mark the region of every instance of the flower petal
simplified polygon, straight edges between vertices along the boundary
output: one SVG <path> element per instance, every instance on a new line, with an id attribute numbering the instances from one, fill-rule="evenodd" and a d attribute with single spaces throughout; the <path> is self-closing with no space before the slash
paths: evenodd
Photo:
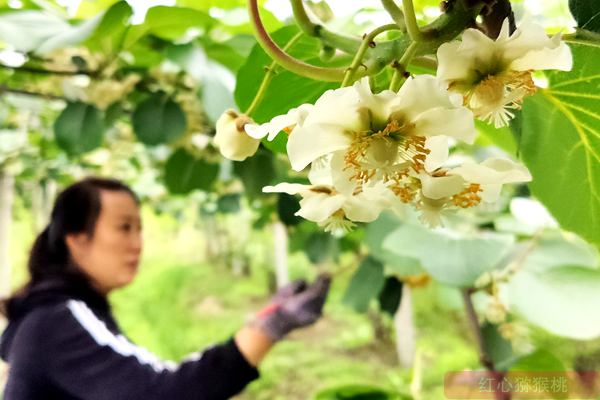
<path id="1" fill-rule="evenodd" d="M 412 120 L 415 125 L 413 132 L 414 135 L 428 137 L 438 135 L 444 135 L 458 139 L 470 144 L 474 142 L 476 135 L 473 113 L 469 110 L 463 107 L 450 109 L 438 107 L 428 110 L 422 113 Z"/>
<path id="2" fill-rule="evenodd" d="M 427 174 L 421 174 L 420 177 L 423 195 L 430 199 L 437 200 L 442 198 L 449 197 L 459 193 L 463 190 L 465 182 L 461 176 L 457 175 L 450 175 L 438 177 L 434 177 Z"/>
<path id="3" fill-rule="evenodd" d="M 472 74 L 469 67 L 472 63 L 472 59 L 464 52 L 458 52 L 462 42 L 456 41 L 452 41 L 441 45 L 437 50 L 438 67 L 436 76 L 441 80 L 447 83 L 451 83 L 453 81 L 460 81 L 469 80 Z"/>
<path id="4" fill-rule="evenodd" d="M 396 99 L 397 95 L 396 93 L 390 90 L 385 90 L 377 94 L 373 93 L 370 87 L 368 77 L 364 77 L 355 83 L 354 86 L 359 98 L 358 108 L 367 108 L 371 114 L 371 118 L 375 121 L 375 125 L 386 123 L 390 113 L 389 108 L 392 101 Z"/>
<path id="5" fill-rule="evenodd" d="M 351 142 L 350 137 L 346 135 L 344 126 L 333 124 L 326 124 L 309 125 L 307 124 L 303 126 L 298 126 L 293 130 L 288 139 L 287 146 L 287 151 L 289 159 L 293 169 L 297 171 L 301 171 L 309 164 L 318 158 L 333 152 L 347 148 Z"/>
<path id="6" fill-rule="evenodd" d="M 398 198 L 382 183 L 380 182 L 372 186 L 364 186 L 363 191 L 353 196 L 348 197 L 343 206 L 344 213 L 349 220 L 357 222 L 371 222 L 378 218 L 383 209 L 390 208 L 398 203 Z"/>
<path id="7" fill-rule="evenodd" d="M 331 196 L 323 193 L 316 193 L 313 195 L 307 196 L 300 201 L 301 208 L 295 215 L 301 216 L 301 217 L 314 222 L 321 222 L 332 216 L 337 211 L 341 208 L 345 200 L 345 197 L 341 195 L 335 195 Z"/>
<path id="8" fill-rule="evenodd" d="M 286 193 L 290 195 L 301 194 L 305 194 L 310 192 L 311 185 L 308 185 L 282 182 L 274 186 L 266 186 L 261 190 L 265 193 Z"/>
<path id="9" fill-rule="evenodd" d="M 531 176 L 526 167 L 507 159 L 495 158 L 485 160 L 482 164 L 464 164 L 451 170 L 450 173 L 460 175 L 468 182 L 484 184 L 499 184 L 521 182 L 526 182 L 531 180 Z"/>
<path id="10" fill-rule="evenodd" d="M 419 75 L 417 76 L 408 78 L 399 91 L 397 97 L 390 106 L 390 112 L 397 112 L 403 114 L 408 120 L 412 120 L 420 114 L 424 112 L 438 107 L 447 108 L 454 108 L 461 105 L 453 102 L 453 99 L 440 83 L 440 81 L 433 76 L 429 75 Z"/>
<path id="11" fill-rule="evenodd" d="M 321 125 L 335 125 L 342 124 L 347 127 L 357 127 L 362 121 L 362 117 L 357 110 L 360 100 L 359 96 L 355 88 L 351 86 L 333 90 L 329 90 L 322 94 L 320 98 L 315 103 L 313 108 L 306 116 L 303 122 L 304 126 Z"/>
<path id="12" fill-rule="evenodd" d="M 303 104 L 298 107 L 291 109 L 285 114 L 274 117 L 271 121 L 260 125 L 254 124 L 248 124 L 244 126 L 246 133 L 250 136 L 257 139 L 261 139 L 268 135 L 268 140 L 271 141 L 285 128 L 293 126 L 297 124 L 301 124 L 314 106 L 311 104 Z"/>
<path id="13" fill-rule="evenodd" d="M 551 48 L 547 47 L 539 50 L 528 52 L 528 53 L 512 62 L 510 68 L 516 71 L 552 69 L 567 71 L 571 70 L 573 66 L 573 60 L 570 47 L 565 43 L 560 43 L 557 47 Z M 560 40 L 560 35 L 555 36 Z"/>
<path id="14" fill-rule="evenodd" d="M 437 136 L 427 137 L 425 144 L 425 148 L 429 149 L 430 151 L 425 160 L 424 167 L 427 172 L 432 172 L 441 167 L 445 164 L 448 159 L 449 154 L 449 150 L 448 137 L 441 135 Z"/>
<path id="15" fill-rule="evenodd" d="M 353 180 L 354 173 L 351 168 L 346 168 L 345 159 L 345 152 L 339 151 L 334 153 L 330 162 L 330 168 L 332 180 L 332 184 L 337 191 L 347 196 L 352 196 L 356 188 L 357 184 L 356 180 Z"/>

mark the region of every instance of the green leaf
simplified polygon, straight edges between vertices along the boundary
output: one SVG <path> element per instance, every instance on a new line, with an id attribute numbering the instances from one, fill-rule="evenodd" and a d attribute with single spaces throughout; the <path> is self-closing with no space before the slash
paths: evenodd
<path id="1" fill-rule="evenodd" d="M 569 0 L 569 7 L 571 12 L 577 23 L 579 28 L 589 30 L 595 32 L 600 33 L 600 3 L 596 0 Z"/>
<path id="2" fill-rule="evenodd" d="M 347 385 L 341 385 L 324 389 L 320 391 L 315 395 L 314 400 L 407 400 L 412 399 L 412 397 L 398 394 L 376 386 L 364 384 L 351 384 Z"/>
<path id="3" fill-rule="evenodd" d="M 484 341 L 484 345 L 486 352 L 491 358 L 494 363 L 495 367 L 498 371 L 506 371 L 509 367 L 515 361 L 516 357 L 513 353 L 511 343 L 498 332 L 498 326 L 487 322 L 481 326 L 481 331 Z"/>
<path id="4" fill-rule="evenodd" d="M 76 45 L 84 41 L 96 30 L 100 23 L 103 15 L 99 15 L 70 28 L 65 30 L 59 34 L 49 37 L 40 44 L 35 51 L 38 54 L 46 54 L 60 48 L 71 47 Z"/>
<path id="5" fill-rule="evenodd" d="M 205 113 L 214 124 L 225 110 L 235 108 L 232 91 L 233 87 L 234 76 L 229 70 L 218 63 L 208 59 L 203 49 L 194 44 L 188 44 L 184 45 L 173 45 L 168 48 L 166 52 L 168 58 L 197 80 L 202 83 L 202 98 Z"/>
<path id="6" fill-rule="evenodd" d="M 13 11 L 0 14 L 0 41 L 11 45 L 15 50 L 23 52 L 30 52 L 35 50 L 46 40 L 54 36 L 60 35 L 73 28 L 67 22 L 58 16 L 41 11 L 33 10 L 26 10 L 24 11 Z"/>
<path id="7" fill-rule="evenodd" d="M 406 276 L 415 275 L 423 272 L 418 260 L 388 250 L 383 247 L 383 243 L 387 236 L 396 230 L 402 223 L 396 216 L 388 212 L 383 212 L 378 219 L 367 225 L 365 232 L 365 242 L 369 250 L 369 254 L 384 264 L 388 272 L 401 276 Z"/>
<path id="8" fill-rule="evenodd" d="M 598 253 L 595 248 L 573 234 L 569 234 L 558 232 L 548 232 L 538 239 L 533 250 L 528 255 L 526 261 L 526 269 L 530 272 L 545 272 L 553 268 L 568 265 L 576 265 L 592 269 L 596 269 L 600 264 Z"/>
<path id="9" fill-rule="evenodd" d="M 172 194 L 186 194 L 196 189 L 209 191 L 217 178 L 219 170 L 219 165 L 209 163 L 194 156 L 183 149 L 179 149 L 168 158 L 165 168 L 165 182 L 168 189 Z"/>
<path id="10" fill-rule="evenodd" d="M 84 19 L 89 18 L 98 14 L 110 8 L 113 4 L 119 2 L 116 0 L 83 0 L 79 3 L 75 17 L 79 19 Z"/>
<path id="11" fill-rule="evenodd" d="M 232 194 L 227 194 L 220 197 L 217 201 L 217 208 L 220 213 L 228 214 L 229 213 L 236 213 L 240 211 L 240 203 L 241 195 L 238 193 L 234 193 Z"/>
<path id="12" fill-rule="evenodd" d="M 532 353 L 518 358 L 520 359 L 509 368 L 511 372 L 521 371 L 524 372 L 551 372 L 566 371 L 564 363 L 554 355 L 546 350 L 538 349 Z"/>
<path id="13" fill-rule="evenodd" d="M 322 263 L 326 261 L 335 259 L 339 252 L 338 240 L 329 233 L 321 231 L 315 231 L 308 237 L 304 246 L 305 252 L 310 261 L 314 264 Z"/>
<path id="14" fill-rule="evenodd" d="M 394 276 L 388 276 L 378 298 L 379 302 L 380 310 L 388 314 L 393 317 L 398 309 L 400 305 L 402 294 L 403 283 Z"/>
<path id="15" fill-rule="evenodd" d="M 479 133 L 475 143 L 480 146 L 486 146 L 495 145 L 509 154 L 516 155 L 517 151 L 517 146 L 513 135 L 509 127 L 497 128 L 482 121 L 476 120 L 475 123 L 476 128 Z"/>
<path id="16" fill-rule="evenodd" d="M 217 42 L 211 41 L 207 38 L 202 38 L 203 42 L 203 47 L 206 54 L 210 59 L 214 60 L 223 65 L 232 71 L 237 72 L 241 66 L 245 63 L 247 55 L 239 49 L 237 47 L 237 43 L 243 43 L 250 48 L 255 44 L 255 39 L 249 35 L 238 35 L 225 42 Z"/>
<path id="17" fill-rule="evenodd" d="M 300 208 L 299 201 L 293 196 L 285 193 L 281 193 L 278 195 L 277 208 L 279 219 L 287 226 L 293 226 L 297 225 L 301 223 L 303 219 L 295 214 Z"/>
<path id="18" fill-rule="evenodd" d="M 143 143 L 151 146 L 171 142 L 181 137 L 185 132 L 187 123 L 185 114 L 180 106 L 163 93 L 157 93 L 145 101 L 138 105 L 132 116 L 132 120 L 134 131 L 138 139 Z"/>
<path id="19" fill-rule="evenodd" d="M 204 0 L 200 1 L 196 0 L 178 0 L 177 4 L 181 6 L 186 7 L 202 10 L 208 12 L 211 8 L 216 7 L 223 9 L 229 9 L 239 7 L 243 7 L 247 4 L 245 0 Z M 263 2 L 265 1 L 259 1 L 259 4 Z"/>
<path id="20" fill-rule="evenodd" d="M 162 6 L 157 6 L 149 9 L 146 15 L 144 22 L 131 28 L 128 33 L 125 42 L 125 48 L 127 48 L 136 42 L 142 37 L 150 34 L 166 40 L 174 40 L 180 38 L 191 28 L 197 28 L 206 31 L 217 22 L 205 12 L 190 8 Z"/>
<path id="21" fill-rule="evenodd" d="M 353 308 L 355 311 L 363 313 L 367 311 L 371 300 L 377 297 L 381 291 L 385 283 L 384 269 L 383 264 L 372 257 L 368 256 L 362 261 L 350 282 L 343 297 L 343 303 Z"/>
<path id="22" fill-rule="evenodd" d="M 273 155 L 267 151 L 262 151 L 260 150 L 252 157 L 240 162 L 234 162 L 234 173 L 241 179 L 245 189 L 245 193 L 251 197 L 258 197 L 263 195 L 262 188 L 271 184 L 275 176 Z"/>
<path id="23" fill-rule="evenodd" d="M 71 155 L 76 155 L 81 154 L 99 147 L 102 143 L 105 129 L 104 120 L 101 112 L 95 106 L 79 102 L 75 102 L 67 105 L 55 122 L 54 129 L 56 140 L 59 146 Z"/>
<path id="24" fill-rule="evenodd" d="M 264 97 L 252 116 L 254 120 L 260 123 L 266 122 L 275 116 L 286 113 L 289 109 L 304 103 L 312 103 L 326 90 L 339 87 L 339 84 L 312 80 L 307 78 L 301 77 L 286 70 L 278 69 L 265 93 Z M 235 100 L 240 110 L 246 110 L 252 102 L 265 75 L 265 68 L 271 64 L 271 60 L 259 45 L 255 45 L 246 62 L 240 69 L 237 75 L 237 84 L 234 92 Z M 325 65 L 319 58 L 319 52 L 321 45 L 319 40 L 303 36 L 288 52 L 296 58 L 314 65 Z M 298 28 L 294 26 L 288 26 L 278 30 L 272 34 L 273 39 L 282 47 L 298 32 Z M 343 59 L 337 63 L 344 63 Z"/>
<path id="25" fill-rule="evenodd" d="M 596 253 L 590 251 L 590 246 L 583 246 L 581 241 L 569 236 L 561 238 L 555 237 L 543 238 L 526 260 L 520 271 L 511 279 L 506 288 L 510 310 L 521 315 L 530 322 L 558 335 L 576 339 L 591 339 L 600 336 L 600 315 L 597 311 L 600 306 L 600 274 L 599 261 Z"/>
<path id="26" fill-rule="evenodd" d="M 549 81 L 549 88 L 541 91 L 524 102 L 522 117 L 522 127 L 519 147 L 524 161 L 532 174 L 533 180 L 529 185 L 533 193 L 547 208 L 564 229 L 573 231 L 600 248 L 600 163 L 600 96 L 596 89 L 600 83 L 597 62 L 600 57 L 600 44 L 572 42 L 571 47 L 574 57 L 574 70 L 570 72 L 551 72 L 547 74 Z"/>
<path id="27" fill-rule="evenodd" d="M 405 257 L 410 257 L 418 259 L 425 270 L 434 278 L 443 283 L 462 287 L 471 286 L 480 275 L 497 267 L 499 263 L 509 252 L 515 239 L 510 235 L 480 232 L 475 235 L 460 235 L 437 231 L 432 231 L 421 226 L 409 225 L 403 225 L 387 237 L 383 243 L 383 248 L 395 254 Z"/>
<path id="28" fill-rule="evenodd" d="M 130 19 L 133 14 L 133 10 L 129 4 L 125 1 L 118 1 L 106 10 L 99 24 L 92 35 L 88 39 L 86 43 L 88 47 L 110 54 L 115 54 L 121 50 L 125 36 L 129 28 Z"/>

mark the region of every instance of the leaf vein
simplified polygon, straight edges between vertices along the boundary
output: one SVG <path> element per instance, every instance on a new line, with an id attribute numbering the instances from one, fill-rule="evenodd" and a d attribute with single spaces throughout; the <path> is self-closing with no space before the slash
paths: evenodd
<path id="1" fill-rule="evenodd" d="M 552 84 L 549 90 L 553 90 L 554 88 L 559 87 L 565 86 L 581 82 L 583 82 L 596 79 L 600 79 L 600 74 L 595 74 L 597 75 L 591 75 L 573 79 L 568 80 L 559 82 L 555 84 Z"/>

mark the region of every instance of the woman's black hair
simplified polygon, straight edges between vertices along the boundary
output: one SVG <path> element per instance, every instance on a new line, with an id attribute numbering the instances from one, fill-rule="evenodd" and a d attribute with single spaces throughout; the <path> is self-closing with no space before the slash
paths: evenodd
<path id="1" fill-rule="evenodd" d="M 10 317 L 11 300 L 25 296 L 34 286 L 45 281 L 53 279 L 83 283 L 89 283 L 89 279 L 81 269 L 74 264 L 65 241 L 66 236 L 70 234 L 86 233 L 89 237 L 93 236 L 95 228 L 101 209 L 101 191 L 126 192 L 139 204 L 139 200 L 135 193 L 125 184 L 115 179 L 89 177 L 73 184 L 59 194 L 53 208 L 48 226 L 37 237 L 31 249 L 28 264 L 30 280 L 23 288 L 0 304 L 0 312 Z"/>

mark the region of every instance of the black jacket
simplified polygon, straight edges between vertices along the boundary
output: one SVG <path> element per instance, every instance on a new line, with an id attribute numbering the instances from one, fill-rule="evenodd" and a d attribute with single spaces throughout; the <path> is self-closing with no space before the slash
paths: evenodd
<path id="1" fill-rule="evenodd" d="M 225 343 L 208 348 L 204 352 L 192 354 L 179 364 L 162 361 L 148 351 L 135 345 L 121 333 L 112 315 L 106 299 L 88 286 L 68 284 L 62 281 L 51 281 L 37 286 L 26 295 L 10 303 L 9 324 L 2 336 L 0 344 L 0 357 L 9 364 L 9 374 L 3 400 L 69 400 L 73 399 L 88 400 L 150 400 L 154 399 L 169 400 L 214 400 L 227 399 L 238 393 L 250 382 L 259 376 L 258 371 L 247 362 L 231 338 Z"/>

